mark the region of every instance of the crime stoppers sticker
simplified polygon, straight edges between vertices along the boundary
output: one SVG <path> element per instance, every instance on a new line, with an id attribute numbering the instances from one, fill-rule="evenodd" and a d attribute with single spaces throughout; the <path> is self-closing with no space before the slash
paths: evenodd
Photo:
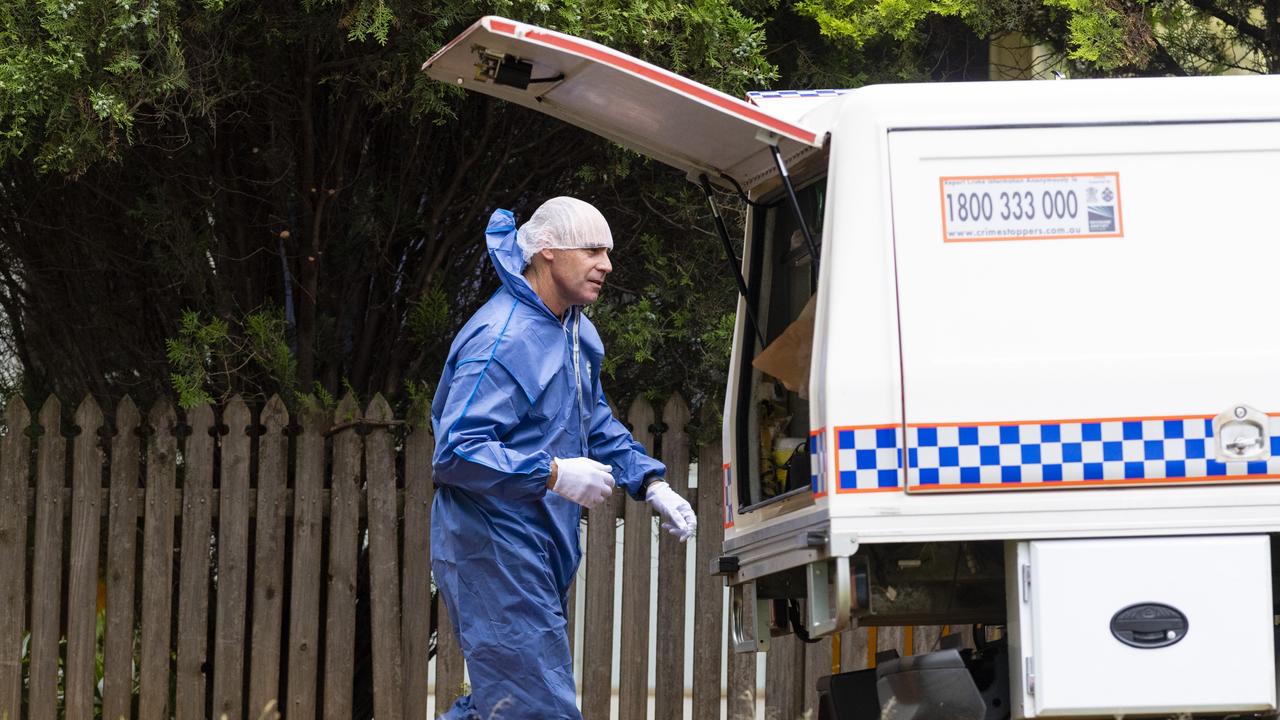
<path id="1" fill-rule="evenodd" d="M 967 242 L 1105 237 L 1123 237 L 1119 174 L 1115 172 L 941 177 L 939 181 L 944 242 Z"/>

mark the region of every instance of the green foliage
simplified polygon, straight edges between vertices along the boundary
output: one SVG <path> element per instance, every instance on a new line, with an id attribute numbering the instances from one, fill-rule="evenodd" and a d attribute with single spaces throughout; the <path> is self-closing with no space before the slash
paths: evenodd
<path id="1" fill-rule="evenodd" d="M 977 14 L 976 0 L 803 0 L 797 4 L 797 11 L 816 20 L 824 35 L 841 38 L 860 46 L 884 36 L 900 41 L 911 40 L 918 31 L 920 23 L 931 15 L 967 17 Z"/>
<path id="2" fill-rule="evenodd" d="M 662 182 L 643 169 L 632 179 L 659 192 L 645 197 L 644 217 L 656 218 L 620 241 L 611 256 L 614 268 L 600 299 L 586 310 L 606 341 L 606 356 L 602 370 L 606 389 L 619 399 L 645 394 L 653 398 L 664 398 L 677 390 L 685 395 L 698 418 L 702 407 L 720 405 L 731 344 L 737 290 L 718 238 L 703 213 L 705 202 L 696 205 L 697 193 L 688 183 Z M 732 223 L 736 201 L 728 200 L 727 217 Z M 684 228 L 683 232 L 670 232 L 672 225 Z M 739 235 L 731 228 L 731 238 Z M 726 197 L 717 201 L 725 206 Z"/>
<path id="3" fill-rule="evenodd" d="M 412 339 L 417 343 L 426 344 L 446 330 L 450 314 L 448 299 L 442 286 L 438 284 L 432 286 L 410 305 L 407 321 Z"/>
<path id="4" fill-rule="evenodd" d="M 384 0 L 366 0 L 356 4 L 343 21 L 349 28 L 347 36 L 349 40 L 356 42 L 362 42 L 371 36 L 381 45 L 386 46 L 395 16 Z"/>
<path id="5" fill-rule="evenodd" d="M 926 35 L 931 18 L 958 18 L 981 37 L 1017 32 L 1054 47 L 1073 63 L 1076 75 L 1207 74 L 1236 70 L 1267 72 L 1280 68 L 1280 44 L 1266 42 L 1280 31 L 1280 16 L 1265 11 L 1265 3 L 1236 0 L 1207 0 L 1198 3 L 1179 0 L 973 0 L 801 0 L 797 11 L 815 20 L 825 36 L 860 47 L 886 38 L 911 44 Z"/>
<path id="6" fill-rule="evenodd" d="M 137 140 L 135 129 L 144 105 L 160 106 L 179 101 L 177 93 L 187 87 L 186 64 L 173 35 L 179 14 L 174 0 L 135 3 L 106 0 L 48 0 L 41 2 L 8 2 L 0 7 L 0 164 L 29 153 L 40 170 L 77 175 L 97 158 L 118 158 L 121 147 Z"/>
<path id="7" fill-rule="evenodd" d="M 424 4 L 407 0 L 303 0 L 287 3 L 157 0 L 0 0 L 0 251 L 0 282 L 16 290 L 5 307 L 28 392 L 152 397 L 175 390 L 186 407 L 242 393 L 256 398 L 279 392 L 295 404 L 333 411 L 343 382 L 366 396 L 383 391 L 399 408 L 424 413 L 451 337 L 495 284 L 480 245 L 485 219 L 494 206 L 525 214 L 548 196 L 573 193 L 605 208 L 619 242 L 619 268 L 595 312 L 610 351 L 608 389 L 617 399 L 681 389 L 692 402 L 719 403 L 736 294 L 700 196 L 679 176 L 562 123 L 431 80 L 419 71 L 422 61 L 484 14 L 499 14 L 599 41 L 733 94 L 810 78 L 876 77 L 820 43 L 804 44 L 803 75 L 780 76 L 769 45 L 795 50 L 802 44 L 766 34 L 777 17 L 795 19 L 789 7 L 772 0 L 460 0 Z"/>
<path id="8" fill-rule="evenodd" d="M 294 399 L 300 409 L 306 414 L 315 414 L 332 415 L 336 409 L 338 402 L 337 398 L 331 393 L 319 382 L 315 382 L 311 391 L 306 393 L 298 391 L 294 392 Z"/>
<path id="9" fill-rule="evenodd" d="M 215 318 L 205 321 L 197 311 L 187 309 L 183 312 L 177 336 L 165 339 L 166 356 L 170 366 L 170 382 L 182 408 L 187 409 L 203 403 L 224 402 L 237 392 L 262 399 L 272 392 L 290 393 L 296 384 L 296 363 L 287 341 L 283 310 L 268 304 L 248 314 L 235 328 L 225 319 Z"/>
<path id="10" fill-rule="evenodd" d="M 404 389 L 407 405 L 404 417 L 410 425 L 419 426 L 424 426 L 430 423 L 430 415 L 431 405 L 434 393 L 434 387 L 431 383 L 424 381 L 406 381 Z"/>

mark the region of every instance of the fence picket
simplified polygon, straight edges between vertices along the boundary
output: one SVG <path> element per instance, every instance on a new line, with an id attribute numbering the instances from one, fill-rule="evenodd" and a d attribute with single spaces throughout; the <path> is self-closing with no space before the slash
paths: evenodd
<path id="1" fill-rule="evenodd" d="M 377 424 L 366 440 L 366 454 L 369 534 L 368 541 L 370 584 L 376 591 L 371 593 L 370 615 L 372 626 L 372 639 L 375 718 L 398 720 L 404 715 L 401 700 L 403 670 L 400 637 L 401 617 L 396 523 L 397 517 L 395 454 L 392 437 L 385 424 L 391 421 L 393 416 L 390 406 L 381 394 L 376 394 L 368 407 L 366 416 Z"/>
<path id="2" fill-rule="evenodd" d="M 432 458 L 434 447 L 429 427 L 424 423 L 416 426 L 405 441 L 404 513 L 402 607 L 403 619 L 401 625 L 404 671 L 403 704 L 405 717 L 420 720 L 426 717 L 429 679 L 429 658 L 431 594 L 430 583 L 430 517 L 432 498 Z"/>
<path id="3" fill-rule="evenodd" d="M 612 691 L 612 652 L 614 625 L 614 591 L 616 560 L 616 522 L 624 497 L 624 493 L 615 493 L 610 500 L 595 507 L 588 514 L 586 562 L 587 568 L 583 627 L 592 629 L 583 637 L 582 688 L 582 712 L 584 717 L 597 718 L 609 717 Z"/>
<path id="4" fill-rule="evenodd" d="M 168 716 L 171 640 L 170 632 L 174 533 L 173 497 L 175 480 L 176 442 L 173 432 L 176 418 L 172 403 L 162 399 L 153 406 L 148 419 L 152 433 L 148 441 L 147 461 L 146 504 L 144 513 L 143 592 L 141 644 L 139 717 L 143 720 L 159 720 Z"/>
<path id="5" fill-rule="evenodd" d="M 809 717 L 817 718 L 819 710 L 817 684 L 818 678 L 831 675 L 832 657 L 832 648 L 831 637 L 826 637 L 815 643 L 804 644 L 804 680 L 802 689 L 803 699 L 803 712 Z"/>
<path id="6" fill-rule="evenodd" d="M 316 696 L 318 657 L 321 566 L 322 515 L 321 502 L 324 478 L 325 456 L 324 432 L 329 422 L 321 413 L 305 413 L 301 419 L 301 432 L 297 440 L 293 556 L 292 560 L 287 688 L 286 705 L 282 713 L 291 720 L 305 720 L 316 716 Z"/>
<path id="7" fill-rule="evenodd" d="M 134 621 L 134 596 L 136 565 L 136 541 L 138 526 L 139 441 L 137 431 L 141 418 L 134 401 L 127 395 L 116 408 L 116 433 L 112 443 L 106 577 L 107 587 L 103 659 L 103 717 L 107 720 L 119 720 L 132 716 L 132 708 L 135 628 Z"/>
<path id="8" fill-rule="evenodd" d="M 430 577 L 431 433 L 422 426 L 404 439 L 404 494 L 397 494 L 397 462 L 390 407 L 379 395 L 365 413 L 376 428 L 363 442 L 353 424 L 335 434 L 331 492 L 325 493 L 325 434 L 331 418 L 304 416 L 292 463 L 286 409 L 273 397 L 255 428 L 247 405 L 238 397 L 223 411 L 230 433 L 224 441 L 219 505 L 214 507 L 213 410 L 205 405 L 188 414 L 193 433 L 183 447 L 181 562 L 176 602 L 173 589 L 177 446 L 174 407 L 162 400 L 149 413 L 145 495 L 139 495 L 139 411 L 127 397 L 119 404 L 110 456 L 110 505 L 102 532 L 102 417 L 90 398 L 80 405 L 67 491 L 67 442 L 60 433 L 61 407 L 53 397 L 42 408 L 34 513 L 33 626 L 29 718 L 90 715 L 99 547 L 105 542 L 106 619 L 102 713 L 111 720 L 131 715 L 136 541 L 140 524 L 143 538 L 139 717 L 168 717 L 171 686 L 177 690 L 176 717 L 259 716 L 287 685 L 280 712 L 291 718 L 350 714 L 352 707 L 357 556 L 367 506 L 374 713 L 379 717 L 424 716 L 431 687 L 427 662 L 432 629 Z M 694 612 L 693 699 L 695 720 L 720 717 L 722 657 L 727 664 L 729 718 L 755 717 L 755 653 L 725 655 L 723 619 L 724 586 L 709 570 L 722 542 L 721 451 L 717 444 L 700 448 L 698 489 L 688 489 L 688 408 L 676 395 L 664 407 L 663 457 L 671 487 L 694 502 L 701 526 L 694 569 L 695 607 L 685 609 L 687 546 L 660 535 L 657 650 L 647 650 L 653 517 L 645 503 L 626 502 L 622 611 L 615 626 L 616 525 L 625 500 L 622 492 L 587 517 L 584 595 L 582 684 L 584 717 L 610 715 L 613 632 L 621 633 L 620 718 L 646 715 L 649 652 L 658 669 L 655 716 L 666 719 L 683 715 L 684 614 Z M 25 540 L 28 436 L 22 430 L 31 419 L 18 399 L 5 411 L 8 431 L 0 446 L 0 581 L 23 576 L 25 552 L 8 547 Z M 767 663 L 766 702 L 768 715 L 786 719 L 817 711 L 812 681 L 831 670 L 830 642 L 805 646 L 792 637 L 776 638 Z M 21 643 L 24 606 L 30 601 L 20 582 L 9 582 L 20 596 L 0 609 L 0 709 L 22 706 Z M 463 660 L 445 609 L 440 607 L 437 632 L 436 710 L 446 711 L 462 688 Z M 65 709 L 57 692 L 58 626 L 64 507 L 71 505 Z M 938 628 L 920 627 L 909 649 L 901 629 L 885 628 L 878 634 L 882 647 L 926 653 L 937 642 Z M 636 440 L 652 453 L 653 407 L 639 400 L 629 413 Z M 843 670 L 866 664 L 868 632 L 858 629 L 843 636 Z M 218 530 L 217 590 L 210 591 L 209 539 L 215 512 Z M 253 603 L 248 603 L 249 538 L 256 514 Z M 284 588 L 284 538 L 292 523 L 291 586 Z M 336 421 L 347 423 L 359 415 L 353 398 L 344 398 Z M 254 434 L 260 431 L 256 497 L 250 488 Z M 295 467 L 292 521 L 286 511 L 288 468 Z M 216 603 L 214 650 L 209 653 L 210 602 Z M 322 531 L 329 531 L 328 569 L 321 566 Z M 282 633 L 283 597 L 290 596 L 288 634 Z M 177 607 L 176 667 L 169 620 Z M 316 678 L 322 652 L 326 680 Z M 398 528 L 399 500 L 403 499 L 404 525 Z M 327 529 L 321 502 L 332 507 Z"/>
<path id="9" fill-rule="evenodd" d="M 325 646 L 324 715 L 328 717 L 351 717 L 352 701 L 354 669 L 355 605 L 357 575 L 361 465 L 361 439 L 354 425 L 348 425 L 334 435 L 329 544 L 329 555 Z M 353 395 L 349 392 L 340 402 L 335 412 L 335 424 L 352 423 L 358 419 L 360 410 Z"/>
<path id="10" fill-rule="evenodd" d="M 99 432 L 104 416 L 92 396 L 87 396 L 76 411 L 75 422 L 79 429 L 73 445 L 72 497 L 67 607 L 67 649 L 64 678 L 65 718 L 92 718 L 95 679 L 96 622 L 99 548 L 100 544 L 101 482 L 104 458 L 101 449 Z"/>
<path id="11" fill-rule="evenodd" d="M 695 565 L 695 596 L 693 630 L 693 720 L 719 720 L 722 689 L 720 677 L 724 633 L 723 628 L 723 581 L 709 572 L 711 565 L 721 552 L 723 533 L 721 470 L 721 453 L 717 444 L 707 443 L 699 451 L 697 500 L 698 530 Z"/>
<path id="12" fill-rule="evenodd" d="M 182 496 L 182 531 L 179 573 L 175 717 L 179 720 L 195 720 L 206 716 L 208 640 L 208 606 L 210 595 L 209 553 L 212 507 L 212 480 L 214 465 L 212 432 L 214 421 L 213 410 L 208 404 L 203 404 L 188 411 L 187 418 L 191 433 L 186 440 Z"/>
<path id="13" fill-rule="evenodd" d="M 620 624 L 619 715 L 620 720 L 644 720 L 647 716 L 648 690 L 650 584 L 652 549 L 652 515 L 647 502 L 624 502 L 625 521 L 624 526 L 621 618 Z M 633 437 L 651 456 L 654 452 L 653 426 L 656 416 L 651 405 L 642 395 L 633 401 L 628 416 Z"/>
<path id="14" fill-rule="evenodd" d="M 270 704 L 277 703 L 280 695 L 281 628 L 284 585 L 285 495 L 288 467 L 288 439 L 284 431 L 288 418 L 287 410 L 279 395 L 273 395 L 261 412 L 259 423 L 263 432 L 259 440 L 259 452 L 251 639 L 249 704 L 246 710 L 246 718 L 260 718 Z"/>
<path id="15" fill-rule="evenodd" d="M 803 711 L 805 676 L 804 650 L 802 642 L 792 634 L 772 638 L 766 658 L 765 685 L 765 703 L 766 717 L 775 718 L 782 720 L 797 720 Z"/>
<path id="16" fill-rule="evenodd" d="M 729 720 L 756 720 L 757 689 L 757 653 L 753 652 L 737 653 L 733 647 L 733 640 L 731 636 L 727 638 L 727 707 Z"/>
<path id="17" fill-rule="evenodd" d="M 223 421 L 228 433 L 222 439 L 218 527 L 216 633 L 212 695 L 214 716 L 235 720 L 243 716 L 245 699 L 243 687 L 245 624 L 247 605 L 248 522 L 251 427 L 251 414 L 242 397 L 237 394 L 223 411 Z"/>
<path id="18" fill-rule="evenodd" d="M 5 414 L 6 434 L 0 442 L 0 558 L 5 558 L 0 564 L 0 717 L 7 716 L 15 720 L 21 717 L 22 667 L 21 661 L 26 607 L 26 572 L 28 456 L 30 442 L 26 433 L 30 422 L 30 414 L 20 396 L 15 394 L 8 399 Z"/>
<path id="19" fill-rule="evenodd" d="M 683 714 L 685 598 L 687 563 L 686 545 L 667 532 L 659 532 L 658 550 L 659 554 L 657 613 L 660 619 L 656 648 L 656 678 L 655 717 L 659 720 L 679 720 Z M 663 413 L 664 433 L 662 445 L 662 458 L 667 470 L 666 480 L 673 490 L 683 497 L 688 497 L 689 443 L 686 428 L 691 416 L 687 404 L 680 394 L 676 393 L 666 403 Z"/>
<path id="20" fill-rule="evenodd" d="M 435 694 L 435 707 L 438 715 L 448 709 L 462 693 L 462 687 L 465 666 L 462 653 L 442 596 L 439 598 L 438 613 Z"/>
<path id="21" fill-rule="evenodd" d="M 61 433 L 61 405 L 56 397 L 49 397 L 38 416 L 43 431 L 39 443 L 39 450 L 32 580 L 32 597 L 41 601 L 32 603 L 29 677 L 30 719 L 43 720 L 53 718 L 57 705 L 57 667 L 59 656 L 59 636 L 62 564 L 63 526 L 62 488 L 64 483 L 66 442 Z"/>

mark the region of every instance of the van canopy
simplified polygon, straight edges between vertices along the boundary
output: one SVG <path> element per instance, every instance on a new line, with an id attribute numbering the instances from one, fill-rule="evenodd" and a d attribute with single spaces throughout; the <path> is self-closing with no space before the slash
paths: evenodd
<path id="1" fill-rule="evenodd" d="M 768 143 L 776 139 L 783 159 L 822 145 L 825 138 L 793 121 L 597 43 L 494 16 L 484 17 L 431 57 L 422 67 L 430 77 L 532 108 L 588 130 L 635 151 L 687 172 L 692 180 L 705 172 L 711 181 L 724 184 L 721 173 L 748 187 L 776 171 Z"/>

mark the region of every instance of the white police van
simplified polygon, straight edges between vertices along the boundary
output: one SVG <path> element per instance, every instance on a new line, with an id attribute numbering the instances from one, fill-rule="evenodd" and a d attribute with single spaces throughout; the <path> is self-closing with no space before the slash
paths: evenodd
<path id="1" fill-rule="evenodd" d="M 876 670 L 824 679 L 824 715 L 862 720 L 853 698 L 874 694 L 889 718 L 1073 717 L 1172 714 L 1268 716 L 1277 710 L 1275 626 L 1280 496 L 1280 334 L 1270 322 L 1279 314 L 1280 77 L 1239 77 L 923 84 L 836 91 L 756 93 L 741 101 L 598 44 L 501 18 L 487 16 L 423 65 L 430 76 L 559 117 L 688 173 L 694 182 L 737 190 L 750 199 L 734 349 L 724 416 L 724 552 L 718 564 L 731 589 L 734 640 L 740 650 L 767 649 L 770 636 L 787 631 L 814 638 L 850 625 L 994 623 L 1007 626 L 1007 641 L 974 654 L 945 651 L 883 664 Z"/>

